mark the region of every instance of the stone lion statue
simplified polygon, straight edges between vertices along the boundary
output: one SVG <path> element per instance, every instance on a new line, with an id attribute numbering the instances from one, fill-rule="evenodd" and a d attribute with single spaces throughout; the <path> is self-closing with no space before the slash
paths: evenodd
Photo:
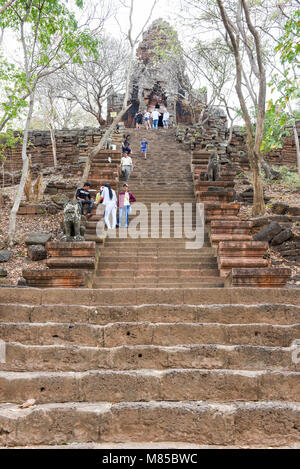
<path id="1" fill-rule="evenodd" d="M 228 158 L 224 157 L 218 157 L 220 156 L 216 152 L 212 152 L 209 159 L 207 173 L 207 180 L 211 181 L 215 181 L 219 180 L 221 169 L 221 167 L 225 165 L 229 166 L 230 169 L 233 169 L 233 165 L 231 161 Z"/>
<path id="2" fill-rule="evenodd" d="M 66 241 L 70 242 L 75 241 L 84 241 L 85 227 L 81 225 L 81 210 L 79 204 L 76 202 L 69 202 L 64 206 L 64 215 L 63 230 L 64 234 L 60 241 Z"/>
<path id="3" fill-rule="evenodd" d="M 212 152 L 209 159 L 207 173 L 207 179 L 210 181 L 217 181 L 219 178 L 219 158 L 217 153 L 216 152 Z"/>

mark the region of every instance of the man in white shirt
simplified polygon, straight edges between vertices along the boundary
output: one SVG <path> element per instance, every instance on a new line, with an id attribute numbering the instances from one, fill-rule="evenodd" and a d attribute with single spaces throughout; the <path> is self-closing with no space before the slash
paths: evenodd
<path id="1" fill-rule="evenodd" d="M 163 125 L 165 129 L 168 129 L 169 113 L 167 110 L 163 113 Z"/>
<path id="2" fill-rule="evenodd" d="M 158 129 L 158 124 L 159 116 L 161 115 L 155 108 L 152 112 L 152 125 L 153 129 Z"/>
<path id="3" fill-rule="evenodd" d="M 126 182 L 127 181 L 128 181 L 130 177 L 130 173 L 133 169 L 133 165 L 131 157 L 128 154 L 127 156 L 123 156 L 121 159 L 121 163 L 122 173 L 124 174 Z"/>

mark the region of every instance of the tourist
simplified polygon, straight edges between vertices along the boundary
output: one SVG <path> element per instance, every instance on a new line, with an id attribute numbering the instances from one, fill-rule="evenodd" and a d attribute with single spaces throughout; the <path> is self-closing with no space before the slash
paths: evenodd
<path id="1" fill-rule="evenodd" d="M 158 129 L 158 123 L 159 117 L 161 114 L 156 110 L 158 109 L 154 109 L 152 112 L 151 116 L 152 118 L 152 125 L 153 129 Z"/>
<path id="2" fill-rule="evenodd" d="M 105 215 L 104 217 L 105 223 L 108 229 L 115 229 L 116 227 L 117 204 L 117 199 L 115 191 L 111 188 L 110 184 L 106 184 L 105 186 L 101 186 L 101 195 L 99 192 L 96 196 L 96 203 L 97 205 L 102 202 L 105 206 Z M 110 216 L 111 214 L 112 223 L 110 223 Z"/>
<path id="3" fill-rule="evenodd" d="M 169 113 L 167 110 L 167 108 L 163 114 L 163 125 L 164 129 L 168 129 Z"/>
<path id="4" fill-rule="evenodd" d="M 139 129 L 140 129 L 142 124 L 143 118 L 143 116 L 140 110 L 139 109 L 135 116 L 136 124 L 136 128 Z"/>
<path id="5" fill-rule="evenodd" d="M 150 117 L 151 115 L 149 111 L 145 111 L 144 115 L 144 119 L 145 125 L 146 130 L 151 129 L 150 121 Z"/>
<path id="6" fill-rule="evenodd" d="M 125 179 L 127 182 L 130 178 L 130 174 L 133 169 L 133 165 L 131 157 L 130 158 L 129 154 L 124 154 L 121 159 L 121 166 L 122 174 L 125 178 Z"/>
<path id="7" fill-rule="evenodd" d="M 91 215 L 91 211 L 94 205 L 94 201 L 91 197 L 89 190 L 91 186 L 90 182 L 85 182 L 83 187 L 78 189 L 76 193 L 76 198 L 80 206 L 82 215 L 84 214 L 84 205 L 88 205 L 87 216 L 88 217 L 92 216 Z"/>
<path id="8" fill-rule="evenodd" d="M 122 143 L 122 153 L 123 155 L 126 154 L 128 155 L 132 153 L 130 146 L 130 135 L 128 134 L 129 135 L 124 135 L 124 141 Z"/>
<path id="9" fill-rule="evenodd" d="M 147 155 L 146 157 L 147 151 L 147 147 L 149 144 L 149 143 L 146 139 L 146 138 L 145 136 L 141 142 L 141 152 L 144 156 L 145 159 L 147 159 Z"/>
<path id="10" fill-rule="evenodd" d="M 128 184 L 123 184 L 123 189 L 119 194 L 118 200 L 119 214 L 119 227 L 122 227 L 122 219 L 125 212 L 125 223 L 124 227 L 128 227 L 128 222 L 130 210 L 130 203 L 132 203 L 136 201 L 136 199 L 133 194 L 130 191 L 129 193 Z"/>

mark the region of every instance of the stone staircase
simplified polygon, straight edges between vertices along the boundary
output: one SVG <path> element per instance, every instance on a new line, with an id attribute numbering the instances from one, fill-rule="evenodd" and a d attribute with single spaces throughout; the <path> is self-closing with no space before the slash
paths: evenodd
<path id="1" fill-rule="evenodd" d="M 80 445 L 100 444 L 107 448 L 143 444 L 148 447 L 182 447 L 189 444 L 224 447 L 297 447 L 300 441 L 300 351 L 296 341 L 300 339 L 300 295 L 298 289 L 240 288 L 223 288 L 214 253 L 205 234 L 204 248 L 195 252 L 184 249 L 184 239 L 108 239 L 101 251 L 99 266 L 93 288 L 68 289 L 0 288 L 0 338 L 5 343 L 5 354 L 0 354 L 0 446 Z M 194 201 L 188 159 L 173 140 L 172 131 L 159 130 L 157 134 L 148 134 L 151 145 L 149 160 L 145 161 L 134 155 L 136 167 L 129 188 L 140 202 L 148 203 L 163 196 L 168 201 Z M 36 399 L 35 405 L 24 409 L 17 407 L 28 399 Z M 139 138 L 135 135 L 132 146 L 134 151 Z M 159 163 L 159 145 L 162 149 Z"/>
<path id="2" fill-rule="evenodd" d="M 94 287 L 121 288 L 125 286 L 136 287 L 148 286 L 153 287 L 169 287 L 180 288 L 192 286 L 203 287 L 222 287 L 224 283 L 219 274 L 214 250 L 211 245 L 206 231 L 204 235 L 204 245 L 200 250 L 185 249 L 186 237 L 180 238 L 174 238 L 175 221 L 172 215 L 170 219 L 170 238 L 161 238 L 163 231 L 162 218 L 151 221 L 151 204 L 156 203 L 178 204 L 191 203 L 193 211 L 192 216 L 192 229 L 195 229 L 196 217 L 195 197 L 193 192 L 192 179 L 190 168 L 189 153 L 182 150 L 175 140 L 173 131 L 139 131 L 133 130 L 131 134 L 131 140 L 132 156 L 134 167 L 129 184 L 129 189 L 135 196 L 138 203 L 142 203 L 148 210 L 144 213 L 137 212 L 141 225 L 140 231 L 142 236 L 136 239 L 129 237 L 121 239 L 119 237 L 107 239 L 101 257 Z M 150 150 L 146 161 L 140 154 L 140 142 L 144 134 L 150 143 Z M 160 237 L 156 238 L 151 237 L 151 230 L 155 229 Z M 119 184 L 120 190 L 125 181 L 121 180 Z"/>

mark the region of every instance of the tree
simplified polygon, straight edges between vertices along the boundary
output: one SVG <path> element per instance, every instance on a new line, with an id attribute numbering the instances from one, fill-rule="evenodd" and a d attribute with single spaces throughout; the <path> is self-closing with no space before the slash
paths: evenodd
<path id="1" fill-rule="evenodd" d="M 35 97 L 36 87 L 40 80 L 62 68 L 68 60 L 81 61 L 79 52 L 83 47 L 87 53 L 96 52 L 97 42 L 87 29 L 79 27 L 74 15 L 69 11 L 61 0 L 16 0 L 11 6 L 9 10 L 5 10 L 0 19 L 0 27 L 11 29 L 20 40 L 23 57 L 23 68 L 20 72 L 21 89 L 28 98 L 28 109 L 24 131 L 22 149 L 22 176 L 10 215 L 9 232 L 9 245 L 14 243 L 16 220 L 16 216 L 23 193 L 28 171 L 28 159 L 27 152 L 28 132 L 32 116 Z M 76 6 L 83 8 L 82 0 L 76 0 Z"/>
<path id="2" fill-rule="evenodd" d="M 266 77 L 260 38 L 257 30 L 254 26 L 251 19 L 247 2 L 243 0 L 238 1 L 236 19 L 239 26 L 234 25 L 230 19 L 225 8 L 222 0 L 217 0 L 218 7 L 221 15 L 222 20 L 229 37 L 235 59 L 236 73 L 236 89 L 246 126 L 248 156 L 249 156 L 253 177 L 254 196 L 253 203 L 253 214 L 255 216 L 264 214 L 265 208 L 261 175 L 261 161 L 262 157 L 260 149 L 263 137 L 265 112 L 266 94 Z M 251 68 L 257 79 L 258 85 L 255 132 L 254 132 L 249 111 L 248 110 L 242 86 L 242 80 L 246 73 L 241 55 L 240 44 L 241 36 L 247 39 L 247 43 L 246 48 Z M 245 21 L 241 27 L 242 16 L 244 15 Z M 240 34 L 242 28 L 244 33 Z M 247 26 L 247 35 L 245 29 Z"/>
<path id="3" fill-rule="evenodd" d="M 154 9 L 158 1 L 159 0 L 154 0 L 151 10 L 145 22 L 140 30 L 134 38 L 133 35 L 133 22 L 134 0 L 130 0 L 128 5 L 122 2 L 122 5 L 129 9 L 129 28 L 126 34 L 126 38 L 129 44 L 130 50 L 127 63 L 126 72 L 125 92 L 121 110 L 117 114 L 112 123 L 106 131 L 97 146 L 89 153 L 80 183 L 81 186 L 87 180 L 93 158 L 105 145 L 108 139 L 115 129 L 118 123 L 126 112 L 130 107 L 132 103 L 128 103 L 129 95 L 129 89 L 133 66 L 135 48 L 139 40 L 151 18 Z"/>
<path id="4" fill-rule="evenodd" d="M 298 174 L 300 179 L 300 153 L 299 138 L 296 126 L 296 120 L 300 114 L 293 110 L 291 102 L 300 98 L 299 77 L 299 73 L 300 63 L 299 59 L 300 45 L 299 39 L 300 35 L 300 28 L 299 24 L 300 10 L 295 10 L 292 15 L 288 16 L 284 26 L 284 32 L 276 42 L 275 52 L 280 53 L 280 61 L 283 68 L 281 70 L 278 66 L 274 65 L 274 71 L 270 85 L 272 93 L 276 90 L 279 95 L 276 100 L 270 99 L 268 104 L 267 115 L 270 124 L 266 129 L 262 149 L 265 151 L 275 148 L 281 148 L 283 137 L 288 134 L 287 127 L 292 127 L 294 136 L 296 151 Z"/>
<path id="5" fill-rule="evenodd" d="M 9 0 L 1 7 L 0 8 L 0 14 L 1 14 L 13 4 L 16 0 Z"/>
<path id="6" fill-rule="evenodd" d="M 84 58 L 81 63 L 69 64 L 61 73 L 61 81 L 64 85 L 62 98 L 79 104 L 84 111 L 91 114 L 97 121 L 101 127 L 104 123 L 102 112 L 103 106 L 112 90 L 116 92 L 120 91 L 124 83 L 127 63 L 128 59 L 128 50 L 123 41 L 101 35 L 98 39 L 99 43 L 98 54 L 98 58 Z"/>

